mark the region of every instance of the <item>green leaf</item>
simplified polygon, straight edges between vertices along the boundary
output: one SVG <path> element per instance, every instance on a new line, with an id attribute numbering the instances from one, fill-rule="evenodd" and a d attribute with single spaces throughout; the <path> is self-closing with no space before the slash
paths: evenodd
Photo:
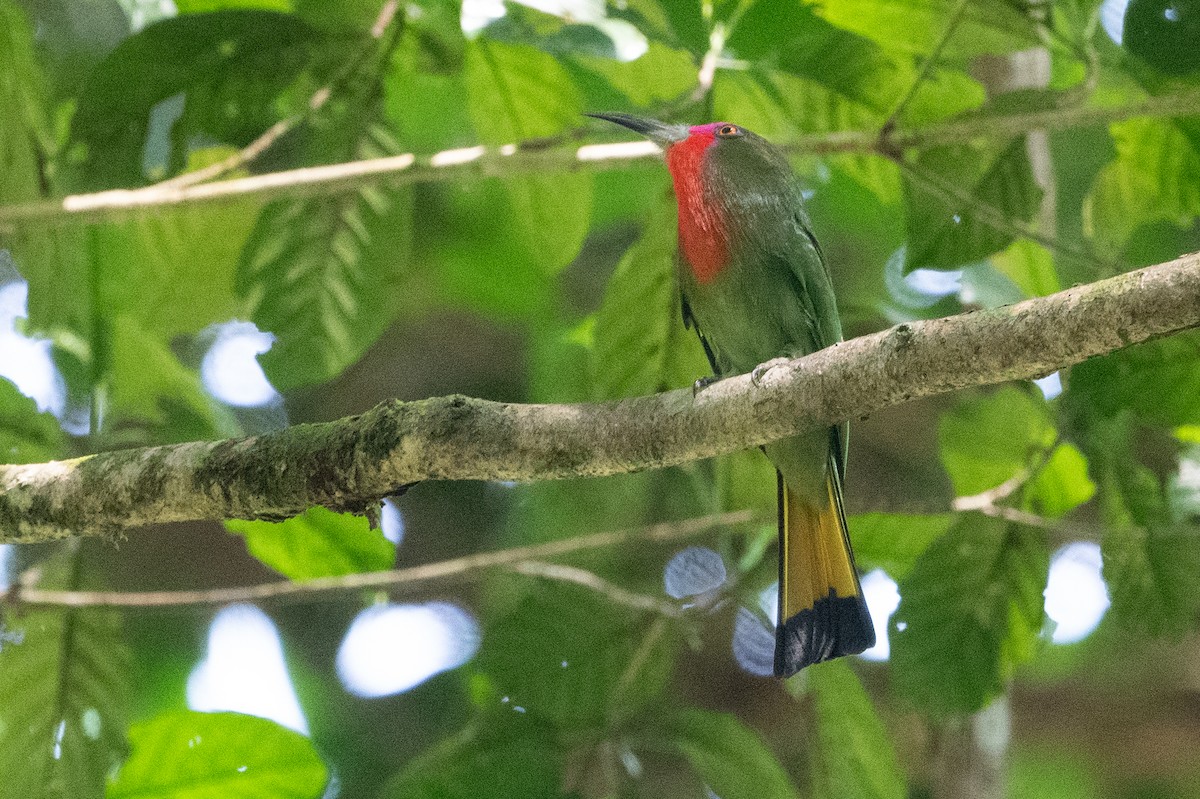
<path id="1" fill-rule="evenodd" d="M 256 9 L 232 9 L 160 20 L 125 40 L 92 72 L 79 96 L 79 106 L 72 119 L 71 138 L 80 159 L 73 173 L 81 189 L 89 190 L 130 187 L 144 183 L 143 154 L 153 108 L 161 101 L 183 93 L 183 114 L 171 129 L 171 148 L 166 161 L 176 169 L 183 166 L 188 145 L 198 136 L 243 147 L 278 120 L 280 110 L 275 101 L 295 80 L 323 42 L 317 33 L 294 16 Z"/>
<path id="2" fill-rule="evenodd" d="M 261 205 L 254 202 L 238 202 L 219 206 L 183 206 L 133 220 L 93 226 L 89 241 L 92 257 L 91 268 L 98 279 L 96 302 L 106 316 L 126 315 L 137 319 L 142 332 L 165 344 L 177 335 L 196 333 L 208 325 L 241 316 L 242 309 L 234 297 L 233 286 L 239 256 Z"/>
<path id="3" fill-rule="evenodd" d="M 894 580 L 903 580 L 920 556 L 932 542 L 945 533 L 956 520 L 952 513 L 927 515 L 882 513 L 869 513 L 852 516 L 848 523 L 857 565 L 864 571 L 882 567 Z"/>
<path id="4" fill-rule="evenodd" d="M 138 797 L 169 797 L 173 799 L 204 799 L 234 796 L 250 799 L 315 799 L 321 796 L 328 778 L 327 770 L 308 738 L 265 719 L 232 713 L 203 713 L 179 711 L 163 714 L 132 725 L 129 732 L 132 753 L 108 788 L 107 799 L 134 799 Z"/>
<path id="5" fill-rule="evenodd" d="M 490 42 L 481 38 L 468 45 L 464 67 L 472 121 L 482 143 L 496 145 L 513 144 L 564 133 L 582 123 L 582 97 L 566 71 L 553 56 L 527 46 Z M 592 187 L 590 175 L 578 172 L 543 176 L 527 175 L 504 179 L 508 208 L 493 209 L 521 232 L 528 255 L 550 273 L 565 267 L 578 253 L 589 228 Z"/>
<path id="6" fill-rule="evenodd" d="M 221 405 L 206 392 L 197 373 L 183 366 L 165 343 L 146 333 L 134 319 L 123 316 L 113 319 L 107 330 L 111 360 L 108 378 L 109 391 L 104 430 L 117 440 L 132 443 L 168 443 L 237 435 L 240 431 L 236 421 L 228 409 Z"/>
<path id="7" fill-rule="evenodd" d="M 1096 484 L 1089 478 L 1087 458 L 1073 445 L 1064 443 L 1056 447 L 1034 478 L 1025 488 L 1024 499 L 1032 511 L 1046 518 L 1057 518 L 1091 499 L 1096 494 Z"/>
<path id="8" fill-rule="evenodd" d="M 274 201 L 263 210 L 241 256 L 236 289 L 253 310 L 252 319 L 260 329 L 273 333 L 277 340 L 261 361 L 268 378 L 280 392 L 330 379 L 355 362 L 391 323 L 398 300 L 396 286 L 408 261 L 412 234 L 412 191 L 365 184 L 354 190 L 322 198 Z M 383 128 L 368 123 L 365 132 L 351 126 L 344 134 L 357 138 L 355 158 L 367 158 L 396 153 L 397 147 Z"/>
<path id="9" fill-rule="evenodd" d="M 1061 284 L 1055 269 L 1051 253 L 1042 245 L 1025 238 L 1018 238 L 1005 250 L 995 255 L 990 259 L 993 266 L 1016 284 L 1027 297 L 1045 296 L 1061 291 Z"/>
<path id="10" fill-rule="evenodd" d="M 514 797 L 533 799 L 554 799 L 561 796 L 563 755 L 555 743 L 550 728 L 513 711 L 511 717 L 500 721 L 494 715 L 482 729 L 471 729 L 445 741 L 406 765 L 402 771 L 390 780 L 381 795 L 398 799 L 510 799 Z"/>
<path id="11" fill-rule="evenodd" d="M 1113 613 L 1125 623 L 1153 635 L 1179 635 L 1195 626 L 1196 615 L 1200 608 L 1200 586 L 1195 577 L 1200 571 L 1200 550 L 1195 545 L 1197 528 L 1190 518 L 1174 519 L 1158 477 L 1134 458 L 1128 425 L 1119 424 L 1108 430 L 1105 451 L 1107 457 L 1099 462 L 1098 471 L 1106 530 L 1102 541 L 1103 575 L 1108 585 Z"/>
<path id="12" fill-rule="evenodd" d="M 870 39 L 831 24 L 816 13 L 813 6 L 788 0 L 759 0 L 742 16 L 727 43 L 728 48 L 742 58 L 762 64 L 772 64 L 783 71 L 812 82 L 887 116 L 917 79 L 917 67 L 911 56 L 894 48 L 884 49 Z M 905 110 L 903 120 L 909 124 L 923 123 L 957 114 L 979 106 L 986 99 L 983 88 L 964 73 L 935 68 L 925 79 Z"/>
<path id="13" fill-rule="evenodd" d="M 983 259 L 1007 247 L 1014 239 L 1014 233 L 997 224 L 996 213 L 1008 221 L 1029 221 L 1039 208 L 1042 192 L 1033 176 L 1023 138 L 1018 137 L 1000 152 L 982 152 L 968 145 L 924 150 L 911 168 L 919 176 L 906 175 L 905 185 L 908 214 L 908 270 L 919 268 L 951 268 Z"/>
<path id="14" fill-rule="evenodd" d="M 890 0 L 816 0 L 815 7 L 817 13 L 832 24 L 857 33 L 882 45 L 918 54 L 927 54 L 935 47 L 957 5 L 957 0 L 909 0 L 905 2 Z M 965 58 L 985 53 L 1004 54 L 1038 45 L 1037 29 L 1032 14 L 1022 11 L 1018 4 L 992 2 L 988 0 L 970 0 L 958 26 L 947 41 L 944 56 L 950 58 Z"/>
<path id="15" fill-rule="evenodd" d="M 698 776 L 714 794 L 724 799 L 796 799 L 798 792 L 776 757 L 757 733 L 747 727 L 733 715 L 692 708 L 680 708 L 659 722 L 661 739 L 682 753 Z"/>
<path id="16" fill-rule="evenodd" d="M 670 47 L 657 40 L 650 40 L 645 53 L 632 61 L 624 62 L 595 56 L 581 55 L 573 59 L 580 68 L 603 78 L 608 87 L 620 93 L 628 103 L 641 108 L 648 108 L 671 101 L 694 88 L 696 77 L 696 67 L 691 54 Z"/>
<path id="17" fill-rule="evenodd" d="M 281 522 L 230 520 L 225 521 L 226 529 L 245 538 L 248 551 L 258 560 L 293 580 L 300 580 L 390 569 L 395 563 L 395 545 L 384 537 L 380 529 L 371 529 L 367 518 L 353 514 L 333 512 L 322 507 L 312 507 L 303 514 Z"/>
<path id="18" fill-rule="evenodd" d="M 688 382 L 711 372 L 697 338 L 682 326 L 680 301 L 675 276 L 676 244 L 673 203 L 660 205 L 646 221 L 641 238 L 624 255 L 610 280 L 597 316 L 593 333 L 592 370 L 595 397 L 602 400 L 649 394 Z"/>
<path id="19" fill-rule="evenodd" d="M 1084 230 L 1103 249 L 1120 250 L 1139 226 L 1156 221 L 1169 221 L 1181 227 L 1189 226 L 1200 214 L 1200 156 L 1196 141 L 1170 120 L 1138 118 L 1116 123 L 1110 127 L 1118 156 L 1098 174 L 1084 205 Z"/>
<path id="20" fill-rule="evenodd" d="M 893 681 L 899 693 L 932 717 L 968 713 L 980 709 L 1001 692 L 1016 666 L 1032 657 L 1043 622 L 1043 595 L 1050 562 L 1043 531 L 969 513 L 923 553 L 900 586 L 901 602 L 889 625 Z"/>
<path id="21" fill-rule="evenodd" d="M 59 423 L 50 413 L 38 411 L 35 401 L 24 395 L 8 379 L 0 378 L 0 463 L 37 463 L 64 457 L 65 440 Z"/>
<path id="22" fill-rule="evenodd" d="M 646 615 L 615 604 L 594 591 L 568 584 L 539 581 L 531 586 L 526 596 L 511 612 L 485 628 L 486 643 L 473 663 L 490 677 L 497 695 L 507 696 L 511 705 L 522 708 L 531 717 L 564 726 L 589 726 L 631 713 L 661 693 L 672 672 L 679 643 L 669 625 L 649 625 Z M 624 676 L 632 666 L 638 670 L 626 683 Z"/>
<path id="23" fill-rule="evenodd" d="M 815 749 L 814 780 L 817 795 L 845 799 L 903 799 L 908 796 L 907 784 L 887 730 L 858 679 L 844 659 L 815 665 L 806 671 L 807 688 L 814 698 L 818 733 Z"/>
<path id="24" fill-rule="evenodd" d="M 1033 458 L 1053 444 L 1056 434 L 1044 402 L 1031 392 L 1008 386 L 989 394 L 962 401 L 953 411 L 943 416 L 939 425 L 939 442 L 942 460 L 959 496 L 971 496 L 996 487 L 1030 465 Z"/>
<path id="25" fill-rule="evenodd" d="M 43 796 L 101 796 L 105 778 L 124 753 L 124 736 L 130 689 L 130 654 L 122 635 L 120 616 L 112 611 L 94 610 L 33 610 L 14 618 L 8 627 L 0 623 L 0 771 L 0 799 L 24 799 Z M 56 574 L 64 570 L 62 561 L 43 564 L 43 571 Z"/>
<path id="26" fill-rule="evenodd" d="M 40 194 L 40 168 L 38 162 L 41 142 L 47 133 L 43 107 L 44 91 L 33 48 L 33 33 L 21 8 L 8 0 L 0 0 L 0 74 L 5 77 L 0 83 L 0 108 L 7 109 L 0 117 L 0 186 L 0 201 L 8 203 L 34 199 Z"/>
<path id="27" fill-rule="evenodd" d="M 1168 428 L 1200 423 L 1200 333 L 1188 332 L 1126 349 L 1107 356 L 1091 359 L 1072 368 L 1064 397 L 1075 416 L 1113 418 L 1127 411 L 1145 423 Z"/>

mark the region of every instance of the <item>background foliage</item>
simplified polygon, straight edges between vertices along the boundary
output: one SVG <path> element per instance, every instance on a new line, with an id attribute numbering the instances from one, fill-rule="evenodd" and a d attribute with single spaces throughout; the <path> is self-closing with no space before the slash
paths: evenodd
<path id="1" fill-rule="evenodd" d="M 481 625 L 479 652 L 464 665 L 390 698 L 363 700 L 343 691 L 334 673 L 334 653 L 351 617 L 378 595 L 270 606 L 311 733 L 307 738 L 257 717 L 187 712 L 183 690 L 213 608 L 166 612 L 5 608 L 0 653 L 0 796 L 275 796 L 534 797 L 571 796 L 962 796 L 1200 796 L 1200 737 L 1195 714 L 1200 506 L 1200 339 L 1188 334 L 1088 362 L 1061 376 L 1061 395 L 1024 384 L 916 403 L 856 424 L 848 493 L 860 568 L 884 570 L 899 583 L 900 605 L 890 622 L 891 661 L 822 664 L 785 684 L 748 674 L 730 648 L 731 631 L 765 634 L 756 594 L 771 582 L 774 476 L 756 452 L 652 474 L 544 485 L 421 484 L 400 502 L 406 537 L 398 550 L 364 523 L 319 511 L 283 524 L 186 525 L 134 533 L 119 549 L 97 542 L 17 550 L 15 569 L 36 569 L 42 586 L 174 589 L 341 575 L 750 507 L 760 522 L 711 530 L 700 539 L 729 571 L 708 593 L 661 614 L 663 569 L 678 546 L 647 541 L 573 558 L 612 591 L 510 572 L 422 593 L 459 602 Z M 623 136 L 580 116 L 586 110 L 625 110 L 675 121 L 735 120 L 790 148 L 833 271 L 848 334 L 1043 294 L 1200 248 L 1200 106 L 1197 102 L 1197 3 L 1133 1 L 1125 50 L 1101 26 L 1121 30 L 1119 3 L 966 0 L 648 0 L 498 8 L 463 32 L 486 4 L 416 0 L 372 36 L 376 0 L 175 0 L 175 10 L 133 0 L 0 0 L 0 204 L 151 184 L 225 159 L 283 119 L 291 129 L 238 175 L 413 152 L 516 143 L 532 153 Z M 65 220 L 0 227 L 0 242 L 29 291 L 25 332 L 48 341 L 67 401 L 54 417 L 0 379 L 0 449 L 8 460 L 33 462 L 110 448 L 219 437 L 361 411 L 380 399 L 458 392 L 520 402 L 600 400 L 686 385 L 707 371 L 699 347 L 679 322 L 673 282 L 673 204 L 662 164 L 648 161 L 483 176 L 465 167 L 440 180 L 162 208 L 84 224 Z M 1112 610 L 1082 643 L 1051 647 L 1043 595 L 1052 551 L 1072 540 L 1099 541 Z M 198 370 L 218 322 L 249 320 L 275 338 L 260 364 L 284 400 L 259 410 L 225 406 L 207 391 Z M 1123 109 L 1176 95 L 1140 116 Z M 902 148 L 873 133 L 905 132 Z"/>

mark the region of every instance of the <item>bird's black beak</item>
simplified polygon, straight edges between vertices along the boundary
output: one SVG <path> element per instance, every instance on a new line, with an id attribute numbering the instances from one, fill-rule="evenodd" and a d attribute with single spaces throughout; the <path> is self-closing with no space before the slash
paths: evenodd
<path id="1" fill-rule="evenodd" d="M 688 127 L 684 125 L 672 125 L 650 119 L 642 118 L 623 113 L 588 113 L 584 116 L 605 120 L 630 129 L 661 145 L 665 146 L 682 141 L 688 137 Z"/>

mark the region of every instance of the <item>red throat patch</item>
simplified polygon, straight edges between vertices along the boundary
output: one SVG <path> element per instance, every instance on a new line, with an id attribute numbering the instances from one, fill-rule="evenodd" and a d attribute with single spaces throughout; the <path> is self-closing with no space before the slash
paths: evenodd
<path id="1" fill-rule="evenodd" d="M 724 221 L 719 207 L 705 201 L 702 182 L 702 171 L 707 149 L 717 142 L 713 133 L 718 124 L 693 127 L 688 138 L 669 147 L 666 154 L 667 166 L 672 176 L 678 207 L 679 247 L 697 282 L 703 284 L 711 282 L 728 263 L 729 250 Z"/>

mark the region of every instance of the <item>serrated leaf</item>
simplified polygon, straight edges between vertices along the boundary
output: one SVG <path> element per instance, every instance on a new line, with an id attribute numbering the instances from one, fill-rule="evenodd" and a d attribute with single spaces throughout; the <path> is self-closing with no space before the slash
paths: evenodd
<path id="1" fill-rule="evenodd" d="M 535 718 L 570 727 L 591 725 L 635 711 L 662 692 L 673 669 L 678 642 L 672 629 L 663 625 L 650 634 L 647 616 L 612 603 L 593 591 L 568 584 L 541 582 L 534 584 L 523 601 L 511 612 L 485 628 L 485 642 L 474 663 L 491 679 L 497 692 Z M 637 673 L 624 683 L 624 676 L 637 657 Z"/>
<path id="2" fill-rule="evenodd" d="M 660 735 L 667 744 L 677 749 L 688 761 L 695 772 L 714 794 L 722 799 L 797 799 L 798 792 L 776 757 L 759 735 L 732 715 L 693 708 L 681 708 L 660 721 L 661 729 Z"/>
<path id="3" fill-rule="evenodd" d="M 889 735 L 857 677 L 843 659 L 819 664 L 805 671 L 806 685 L 815 702 L 817 733 L 815 750 L 814 786 L 816 795 L 843 799 L 903 799 L 908 796 L 907 785 Z"/>
<path id="4" fill-rule="evenodd" d="M 1116 123 L 1110 127 L 1118 156 L 1097 175 L 1084 207 L 1084 230 L 1103 248 L 1122 248 L 1133 232 L 1143 224 L 1163 220 L 1182 226 L 1190 225 L 1200 214 L 1200 154 L 1197 150 L 1197 142 L 1170 120 L 1139 118 Z"/>
<path id="5" fill-rule="evenodd" d="M 552 56 L 528 46 L 490 42 L 481 38 L 468 45 L 464 69 L 472 122 L 482 142 L 495 145 L 512 144 L 563 133 L 581 123 L 582 97 L 566 71 Z M 503 180 L 510 208 L 496 211 L 509 214 L 508 221 L 521 231 L 529 256 L 551 273 L 567 265 L 577 255 L 589 228 L 592 190 L 591 177 L 582 173 L 566 173 L 549 176 L 514 176 Z"/>
<path id="6" fill-rule="evenodd" d="M 868 513 L 850 517 L 848 524 L 857 564 L 863 572 L 882 567 L 894 580 L 903 580 L 918 558 L 932 542 L 945 533 L 955 521 L 954 515 L 948 513 L 923 515 L 914 514 Z"/>
<path id="7" fill-rule="evenodd" d="M 817 0 L 815 7 L 817 13 L 832 24 L 860 34 L 885 46 L 919 54 L 928 54 L 941 38 L 957 5 L 957 0 L 910 0 L 900 3 L 889 0 Z M 950 58 L 969 57 L 985 53 L 1004 54 L 1038 45 L 1037 27 L 1032 15 L 1016 4 L 992 2 L 988 0 L 969 0 L 959 24 L 947 41 L 943 56 Z"/>
<path id="8" fill-rule="evenodd" d="M 1000 152 L 981 152 L 969 146 L 939 148 L 923 151 L 912 168 L 920 177 L 906 176 L 905 195 L 907 207 L 908 259 L 905 269 L 928 268 L 952 268 L 983 259 L 1003 249 L 1013 241 L 1014 235 L 996 224 L 993 214 L 1001 214 L 1007 220 L 1029 221 L 1039 208 L 1042 192 L 1033 176 L 1023 138 L 1016 138 Z M 977 202 L 989 210 L 979 210 Z"/>
<path id="9" fill-rule="evenodd" d="M 1079 449 L 1070 444 L 1064 443 L 1056 447 L 1034 478 L 1025 488 L 1024 499 L 1035 513 L 1048 518 L 1057 518 L 1091 499 L 1096 494 L 1096 484 L 1089 478 L 1087 459 Z"/>
<path id="10" fill-rule="evenodd" d="M 46 412 L 39 412 L 34 400 L 24 395 L 8 379 L 0 378 L 0 463 L 37 463 L 63 457 L 65 440 L 61 427 L 53 415 Z"/>
<path id="11" fill-rule="evenodd" d="M 888 625 L 893 679 L 897 690 L 923 712 L 933 716 L 969 713 L 981 708 L 1002 691 L 1016 666 L 1032 656 L 1043 621 L 1043 595 L 1049 568 L 1049 555 L 1042 531 L 974 514 L 963 516 L 954 527 L 926 550 L 900 585 L 901 603 Z"/>
<path id="12" fill-rule="evenodd" d="M 0 739 L 0 799 L 25 799 L 42 796 L 102 796 L 105 778 L 124 753 L 124 737 L 130 689 L 130 654 L 122 636 L 120 616 L 110 610 L 34 610 L 0 625 Z M 50 573 L 61 573 L 64 564 L 53 562 L 42 567 Z"/>
<path id="13" fill-rule="evenodd" d="M 236 288 L 252 310 L 251 317 L 260 329 L 275 334 L 276 342 L 260 360 L 271 383 L 281 392 L 330 379 L 355 362 L 391 323 L 397 301 L 395 288 L 409 255 L 412 226 L 412 191 L 369 184 L 355 190 L 321 198 L 274 201 L 263 210 L 241 255 Z M 362 158 L 395 146 L 376 137 L 383 131 L 374 128 L 348 134 L 361 136 L 357 149 Z"/>
<path id="14" fill-rule="evenodd" d="M 971 496 L 996 487 L 1030 465 L 1033 458 L 1052 444 L 1056 434 L 1044 402 L 1030 392 L 1007 386 L 987 395 L 964 400 L 950 413 L 943 415 L 939 425 L 939 443 L 942 461 L 959 496 Z"/>
<path id="15" fill-rule="evenodd" d="M 322 795 L 329 774 L 308 738 L 265 719 L 232 713 L 203 713 L 181 711 L 165 713 L 130 726 L 129 737 L 132 753 L 108 787 L 107 799 L 130 799 L 150 796 L 177 799 L 214 799 L 235 796 L 251 799 L 316 799 Z"/>
<path id="16" fill-rule="evenodd" d="M 501 721 L 493 715 L 483 730 L 468 729 L 465 733 L 445 741 L 412 761 L 389 782 L 381 796 L 399 799 L 508 799 L 519 796 L 531 799 L 554 799 L 561 796 L 563 756 L 546 725 L 513 711 L 512 717 Z"/>
<path id="17" fill-rule="evenodd" d="M 372 529 L 367 519 L 359 515 L 333 512 L 322 507 L 313 507 L 302 514 L 282 522 L 228 520 L 224 523 L 228 530 L 245 538 L 248 551 L 258 560 L 293 580 L 299 580 L 383 570 L 393 567 L 395 560 L 395 545 L 384 537 L 381 529 Z"/>
<path id="18" fill-rule="evenodd" d="M 1025 238 L 1018 238 L 1005 250 L 995 255 L 990 259 L 993 266 L 1016 284 L 1027 297 L 1045 296 L 1060 291 L 1061 286 L 1053 261 L 1051 253 L 1042 245 Z"/>

